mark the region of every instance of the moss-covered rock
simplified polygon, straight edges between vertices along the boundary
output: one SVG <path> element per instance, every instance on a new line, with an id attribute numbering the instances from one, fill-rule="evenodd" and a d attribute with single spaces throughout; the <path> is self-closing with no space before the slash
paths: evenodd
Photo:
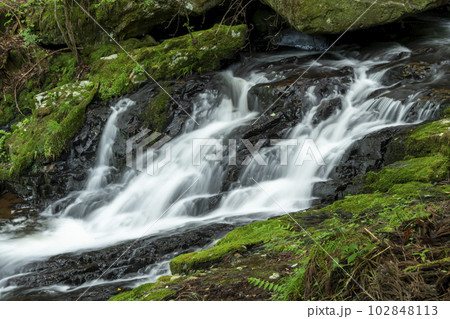
<path id="1" fill-rule="evenodd" d="M 432 156 L 416 158 L 391 165 L 383 169 L 377 173 L 371 172 L 366 175 L 366 180 L 367 184 L 366 189 L 373 190 L 377 190 L 382 192 L 386 192 L 395 184 L 407 183 L 415 181 L 418 182 L 435 182 L 447 179 L 449 175 L 450 161 L 449 157 L 441 154 L 437 154 Z"/>
<path id="2" fill-rule="evenodd" d="M 170 99 L 169 95 L 172 91 L 171 87 L 162 83 L 164 90 L 160 89 L 158 94 L 154 97 L 145 109 L 142 115 L 145 126 L 146 125 L 153 131 L 161 132 L 166 126 L 168 118 L 168 103 Z"/>
<path id="3" fill-rule="evenodd" d="M 341 33 L 348 29 L 354 30 L 389 23 L 407 16 L 447 4 L 447 0 L 410 0 L 400 1 L 380 0 L 374 5 L 362 16 L 361 15 L 372 5 L 373 1 L 365 1 L 345 0 L 341 1 L 327 0 L 293 0 L 289 1 L 279 0 L 262 0 L 283 17 L 295 28 L 300 32 L 312 34 L 334 34 Z"/>
<path id="4" fill-rule="evenodd" d="M 444 117 L 443 119 L 421 126 L 413 130 L 406 139 L 406 153 L 412 156 L 427 156 L 440 153 L 450 158 L 450 119 Z"/>
<path id="5" fill-rule="evenodd" d="M 200 72 L 213 70 L 219 67 L 221 60 L 229 58 L 244 45 L 248 28 L 244 25 L 232 26 L 217 25 L 210 29 L 167 40 L 156 46 L 135 49 L 130 52 L 132 57 L 156 80 L 167 78 L 177 78 L 193 72 Z M 125 53 L 121 53 L 100 59 L 93 65 L 90 75 L 90 80 L 100 83 L 100 97 L 104 99 L 122 95 L 132 89 L 136 84 L 145 79 L 145 75 L 142 69 Z"/>
<path id="6" fill-rule="evenodd" d="M 2 150 L 7 154 L 0 163 L 0 179 L 7 179 L 20 175 L 35 162 L 53 160 L 59 156 L 84 123 L 86 106 L 93 100 L 99 86 L 91 82 L 85 81 L 70 84 L 67 84 L 35 96 L 35 109 L 32 115 L 26 118 L 13 126 L 13 131 L 6 139 Z"/>
<path id="7" fill-rule="evenodd" d="M 220 0 L 152 0 L 148 1 L 138 0 L 97 0 L 89 2 L 89 6 L 83 4 L 88 12 L 97 22 L 117 39 L 124 39 L 141 36 L 149 33 L 154 27 L 162 24 L 180 14 L 202 14 L 218 4 Z M 44 44 L 61 45 L 65 44 L 64 39 L 57 25 L 54 4 L 41 4 L 31 7 L 32 12 L 27 15 L 28 25 L 33 26 L 33 30 L 39 37 Z M 69 9 L 73 32 L 77 43 L 83 46 L 100 42 L 105 43 L 109 42 L 109 38 L 87 14 L 82 11 L 78 5 L 69 1 Z M 58 6 L 57 15 L 61 25 L 65 26 L 65 18 L 63 9 Z"/>
<path id="8" fill-rule="evenodd" d="M 226 237 L 221 240 L 212 248 L 207 250 L 181 255 L 170 261 L 170 268 L 173 273 L 187 273 L 193 270 L 204 268 L 220 260 L 224 257 L 233 253 L 246 250 L 253 245 L 264 243 L 277 238 L 284 238 L 290 236 L 289 225 L 286 221 L 272 220 L 274 221 L 257 222 L 247 226 L 241 227 L 229 233 Z"/>
<path id="9" fill-rule="evenodd" d="M 407 154 L 404 161 L 395 163 L 384 168 L 379 172 L 370 172 L 366 174 L 365 179 L 366 186 L 363 190 L 370 191 L 388 192 L 395 184 L 401 184 L 413 182 L 419 182 L 423 183 L 434 182 L 438 182 L 449 178 L 450 170 L 450 120 L 446 118 L 437 121 L 419 126 L 409 132 L 404 136 L 393 142 L 395 147 L 404 149 L 403 153 Z"/>

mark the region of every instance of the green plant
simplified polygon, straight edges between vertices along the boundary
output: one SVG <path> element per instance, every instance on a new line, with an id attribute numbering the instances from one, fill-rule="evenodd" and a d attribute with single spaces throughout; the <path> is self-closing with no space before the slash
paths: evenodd
<path id="1" fill-rule="evenodd" d="M 187 28 L 189 32 L 193 32 L 194 30 L 194 26 L 190 26 L 188 23 L 184 23 L 183 26 L 184 27 L 186 27 Z"/>
<path id="2" fill-rule="evenodd" d="M 55 92 L 49 92 L 47 95 L 47 97 L 54 100 L 55 98 L 56 100 L 57 94 L 56 92 Z"/>
<path id="3" fill-rule="evenodd" d="M 38 44 L 40 41 L 39 37 L 36 35 L 32 33 L 30 28 L 26 28 L 22 30 L 21 29 L 20 34 L 23 38 L 25 47 L 29 47 L 29 46 Z M 33 27 L 33 25 L 30 25 L 30 27 Z"/>
<path id="4" fill-rule="evenodd" d="M 342 247 L 341 256 L 341 260 L 346 259 L 347 259 L 347 263 L 348 265 L 352 263 L 357 257 L 363 257 L 368 254 L 366 253 L 368 252 L 377 246 L 378 245 L 371 244 L 373 245 L 368 245 L 361 248 L 360 248 L 357 244 L 353 243 Z M 333 263 L 333 266 L 336 267 L 336 263 Z"/>
<path id="5" fill-rule="evenodd" d="M 136 65 L 132 70 L 133 73 L 137 74 L 141 75 L 139 74 L 144 74 L 144 70 L 143 67 L 139 66 L 141 65 Z"/>
<path id="6" fill-rule="evenodd" d="M 427 261 L 426 260 L 426 253 L 431 252 L 431 250 L 427 249 L 426 249 L 421 252 L 413 253 L 412 255 L 420 256 L 420 258 L 422 261 L 423 262 Z"/>
<path id="7" fill-rule="evenodd" d="M 262 289 L 271 291 L 276 292 L 280 292 L 284 286 L 276 284 L 272 282 L 269 282 L 259 278 L 249 277 L 248 280 L 249 283 Z"/>
<path id="8" fill-rule="evenodd" d="M 5 143 L 6 139 L 12 134 L 10 132 L 6 132 L 2 130 L 0 130 L 0 162 L 2 161 L 6 161 L 8 160 L 8 156 L 7 151 L 5 148 Z"/>

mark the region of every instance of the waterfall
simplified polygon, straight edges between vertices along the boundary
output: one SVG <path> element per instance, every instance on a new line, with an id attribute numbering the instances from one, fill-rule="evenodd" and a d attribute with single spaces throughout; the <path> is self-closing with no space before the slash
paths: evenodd
<path id="1" fill-rule="evenodd" d="M 393 87 L 384 85 L 382 80 L 389 68 L 382 67 L 401 53 L 410 54 L 410 49 L 396 45 L 387 47 L 375 57 L 357 58 L 336 54 L 341 58 L 320 61 L 312 70 L 323 68 L 333 69 L 350 68 L 354 75 L 344 91 L 337 88 L 329 95 L 322 97 L 315 86 L 308 87 L 305 94 L 310 104 L 303 118 L 284 136 L 294 143 L 288 149 L 288 164 L 279 165 L 280 143 L 261 149 L 260 154 L 267 165 L 261 165 L 254 159 L 241 171 L 238 184 L 223 196 L 217 207 L 211 212 L 199 211 L 197 203 L 209 198 L 220 192 L 225 175 L 224 167 L 221 162 L 204 160 L 204 155 L 214 153 L 218 146 L 213 143 L 198 149 L 193 147 L 193 140 L 227 140 L 237 128 L 251 125 L 260 114 L 251 110 L 248 103 L 248 92 L 255 84 L 268 82 L 270 78 L 281 76 L 257 67 L 243 78 L 229 70 L 221 73 L 222 85 L 219 93 L 208 90 L 198 95 L 194 101 L 192 117 L 185 126 L 187 131 L 163 145 L 157 152 L 156 159 L 170 152 L 172 158 L 153 175 L 144 173 L 128 175 L 118 182 L 108 183 L 107 176 L 114 170 L 112 149 L 118 130 L 115 124 L 125 110 L 135 102 L 124 98 L 115 105 L 103 131 L 95 166 L 90 173 L 85 189 L 69 195 L 65 200 L 71 203 L 59 214 L 51 214 L 51 207 L 44 213 L 46 219 L 42 229 L 19 236 L 11 236 L 6 228 L 0 229 L 0 278 L 14 274 L 16 269 L 34 260 L 42 260 L 59 254 L 103 248 L 121 242 L 182 227 L 187 224 L 201 225 L 223 221 L 255 220 L 282 213 L 280 207 L 289 212 L 308 208 L 313 200 L 312 190 L 315 183 L 327 180 L 345 152 L 355 141 L 384 128 L 422 122 L 433 115 L 437 107 L 431 103 L 419 103 L 417 91 L 402 101 L 393 99 L 386 95 Z M 317 123 L 316 116 L 322 103 L 338 98 L 341 105 L 327 118 Z M 305 144 L 311 140 L 326 165 L 322 165 L 308 156 L 299 164 L 292 160 L 304 156 Z M 286 56 L 282 54 L 259 59 L 260 62 L 280 60 Z M 300 51 L 299 56 L 305 58 L 305 53 Z M 0 286 L 7 284 L 3 279 Z"/>
<path id="2" fill-rule="evenodd" d="M 115 142 L 116 135 L 118 130 L 116 126 L 116 122 L 121 113 L 127 110 L 135 102 L 125 98 L 121 100 L 115 105 L 112 108 L 112 112 L 106 124 L 102 134 L 97 157 L 97 162 L 88 179 L 86 190 L 87 192 L 92 191 L 105 186 L 107 182 L 105 178 L 113 167 L 111 162 L 113 153 L 112 148 Z"/>

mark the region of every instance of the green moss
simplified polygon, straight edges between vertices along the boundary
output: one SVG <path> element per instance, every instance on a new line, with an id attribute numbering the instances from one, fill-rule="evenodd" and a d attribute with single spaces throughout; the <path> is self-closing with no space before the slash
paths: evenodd
<path id="1" fill-rule="evenodd" d="M 236 229 L 229 233 L 212 248 L 207 250 L 181 255 L 173 259 L 170 263 L 170 268 L 173 273 L 184 273 L 206 267 L 214 262 L 221 260 L 225 256 L 240 251 L 245 251 L 251 246 L 273 240 L 277 238 L 284 238 L 292 236 L 292 232 L 288 229 L 290 224 L 277 220 L 270 220 L 255 223 L 242 227 Z"/>
<path id="2" fill-rule="evenodd" d="M 168 297 L 174 294 L 176 292 L 168 289 L 160 289 L 143 296 L 140 300 L 143 301 L 159 301 L 163 300 Z"/>
<path id="3" fill-rule="evenodd" d="M 18 105 L 19 105 L 22 112 L 23 113 L 28 114 L 26 113 L 31 113 L 34 108 L 33 107 L 34 97 L 36 96 L 37 92 L 36 90 L 26 87 L 19 93 L 18 98 Z"/>
<path id="4" fill-rule="evenodd" d="M 164 90 L 160 89 L 159 93 L 153 98 L 142 114 L 144 122 L 152 131 L 163 131 L 166 125 L 167 121 L 167 109 L 170 98 L 168 94 L 172 93 L 172 88 L 163 83 Z"/>
<path id="5" fill-rule="evenodd" d="M 433 154 L 440 153 L 449 157 L 450 157 L 450 119 L 445 119 L 444 119 L 420 126 L 412 131 L 406 139 L 407 150 L 406 151 L 408 155 L 419 156 L 428 156 Z"/>
<path id="6" fill-rule="evenodd" d="M 113 43 L 97 43 L 86 47 L 82 52 L 83 57 L 89 64 L 93 64 L 102 58 L 108 57 L 115 54 L 121 53 L 123 52 L 117 44 Z M 150 47 L 158 44 L 151 36 L 147 36 L 142 39 L 137 39 L 133 38 L 118 42 L 127 51 L 131 51 L 140 48 L 146 47 Z"/>
<path id="7" fill-rule="evenodd" d="M 14 99 L 12 95 L 10 94 L 6 94 L 0 101 L 0 126 L 4 125 L 8 123 L 12 120 L 13 120 L 16 115 L 16 112 Z"/>
<path id="8" fill-rule="evenodd" d="M 366 190 L 373 191 L 387 192 L 394 184 L 398 184 L 412 182 L 414 181 L 423 183 L 440 181 L 448 178 L 450 161 L 448 156 L 443 155 L 439 153 L 435 155 L 426 157 L 414 158 L 410 160 L 397 163 L 384 168 L 379 173 L 370 172 L 365 176 L 366 184 Z"/>
<path id="9" fill-rule="evenodd" d="M 85 119 L 85 112 L 87 105 L 92 101 L 99 87 L 88 82 L 81 82 L 73 85 L 66 85 L 45 93 L 41 95 L 41 103 L 34 112 L 34 114 L 26 118 L 21 122 L 13 126 L 14 130 L 11 135 L 7 138 L 6 143 L 9 149 L 9 161 L 0 163 L 1 178 L 6 179 L 10 177 L 21 175 L 24 171 L 34 163 L 43 160 L 54 159 L 58 157 L 66 147 L 68 143 L 82 126 Z M 39 112 L 44 108 L 47 112 Z"/>
<path id="10" fill-rule="evenodd" d="M 149 283 L 140 286 L 130 291 L 119 294 L 110 298 L 109 301 L 160 301 L 174 294 L 175 291 L 163 288 L 160 288 L 160 285 L 153 283 Z"/>
<path id="11" fill-rule="evenodd" d="M 188 35 L 166 40 L 159 45 L 131 50 L 131 56 L 142 65 L 151 76 L 156 80 L 167 78 L 178 78 L 194 72 L 200 72 L 212 70 L 218 68 L 221 60 L 229 58 L 239 49 L 243 46 L 248 28 L 244 25 L 229 27 L 223 26 L 216 26 L 211 29 L 192 33 L 192 37 Z M 116 58 L 107 60 L 99 60 L 95 62 L 91 70 L 90 77 L 92 81 L 100 83 L 100 98 L 107 99 L 121 95 L 131 90 L 138 81 L 136 80 L 142 71 L 138 69 L 136 64 L 126 53 L 119 53 Z"/>
<path id="12" fill-rule="evenodd" d="M 348 196 L 343 200 L 337 201 L 331 205 L 326 207 L 321 210 L 324 211 L 342 211 L 346 213 L 350 213 L 358 215 L 364 212 L 371 210 L 377 210 L 384 207 L 388 204 L 391 199 L 390 197 L 380 193 L 375 193 L 373 194 L 367 194 Z"/>
<path id="13" fill-rule="evenodd" d="M 432 184 L 428 183 L 414 182 L 410 182 L 405 184 L 396 184 L 389 188 L 388 193 L 391 194 L 397 194 L 404 198 L 409 199 L 421 198 L 425 197 L 434 196 L 436 192 L 436 188 L 434 188 Z"/>
<path id="14" fill-rule="evenodd" d="M 148 294 L 152 289 L 155 285 L 154 283 L 149 283 L 140 286 L 132 290 L 127 292 L 121 293 L 109 299 L 111 301 L 124 301 L 135 300 L 140 298 L 144 295 Z"/>
<path id="15" fill-rule="evenodd" d="M 417 271 L 430 269 L 437 268 L 442 269 L 440 270 L 450 271 L 450 257 L 449 257 L 441 259 L 425 263 L 419 264 L 405 268 L 403 272 L 415 272 Z"/>

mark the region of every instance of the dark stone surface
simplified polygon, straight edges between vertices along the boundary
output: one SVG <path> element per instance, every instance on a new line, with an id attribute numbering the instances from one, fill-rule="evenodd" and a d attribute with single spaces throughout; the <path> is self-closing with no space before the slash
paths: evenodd
<path id="1" fill-rule="evenodd" d="M 61 300 L 77 300 L 86 289 L 80 289 L 69 293 L 47 294 L 41 291 L 33 291 L 28 289 L 56 285 L 78 286 L 89 281 L 97 280 L 104 273 L 101 279 L 106 280 L 124 279 L 125 282 L 93 286 L 80 300 L 107 300 L 116 292 L 118 287 L 126 285 L 128 277 L 138 274 L 142 274 L 150 267 L 156 263 L 166 260 L 176 254 L 186 253 L 205 246 L 211 244 L 212 238 L 219 238 L 237 226 L 229 224 L 215 224 L 194 229 L 187 227 L 180 233 L 174 231 L 161 235 L 136 240 L 135 242 L 127 242 L 99 250 L 80 253 L 58 255 L 50 258 L 49 260 L 31 263 L 21 270 L 30 274 L 8 280 L 8 285 L 16 285 L 21 287 L 14 296 L 6 297 L 11 300 L 34 300 L 38 299 Z"/>

